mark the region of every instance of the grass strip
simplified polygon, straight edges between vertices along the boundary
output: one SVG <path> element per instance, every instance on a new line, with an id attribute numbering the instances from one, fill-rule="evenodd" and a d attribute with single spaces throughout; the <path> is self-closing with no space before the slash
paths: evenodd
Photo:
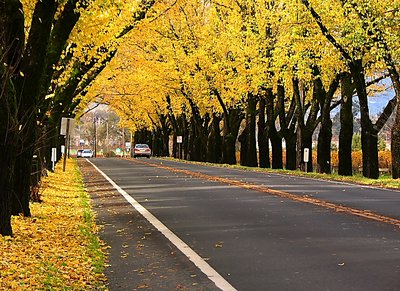
<path id="1" fill-rule="evenodd" d="M 313 172 L 309 172 L 307 173 L 299 170 L 295 170 L 273 169 L 269 168 L 249 167 L 238 165 L 218 164 L 206 162 L 199 162 L 182 160 L 171 158 L 163 158 L 161 159 L 176 161 L 184 163 L 202 164 L 209 166 L 227 168 L 237 169 L 250 171 L 254 171 L 266 173 L 277 174 L 305 177 L 316 179 L 337 181 L 342 182 L 364 185 L 384 188 L 393 189 L 397 190 L 400 189 L 400 179 L 393 179 L 390 175 L 386 174 L 381 175 L 378 179 L 372 179 L 364 177 L 359 173 L 357 173 L 352 176 L 342 176 L 335 173 L 329 174 L 325 174 Z"/>

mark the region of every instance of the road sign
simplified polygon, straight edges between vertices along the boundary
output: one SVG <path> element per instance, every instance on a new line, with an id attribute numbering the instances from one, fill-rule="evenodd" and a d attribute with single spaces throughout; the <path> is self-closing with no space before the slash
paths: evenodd
<path id="1" fill-rule="evenodd" d="M 51 159 L 52 162 L 56 162 L 57 160 L 57 150 L 56 148 L 52 148 L 52 152 Z"/>
<path id="2" fill-rule="evenodd" d="M 309 162 L 309 148 L 304 148 L 304 151 L 303 160 L 306 164 L 307 163 Z"/>
<path id="3" fill-rule="evenodd" d="M 181 136 L 177 136 L 177 143 L 180 144 L 183 142 L 183 137 Z"/>
<path id="4" fill-rule="evenodd" d="M 57 150 L 56 148 L 52 148 L 51 163 L 52 161 L 52 168 L 53 172 L 55 168 L 55 163 L 57 160 Z"/>
<path id="5" fill-rule="evenodd" d="M 75 120 L 72 118 L 67 118 L 63 117 L 61 121 L 60 134 L 60 135 L 64 135 L 71 134 L 71 132 L 73 129 L 75 125 Z M 67 128 L 69 128 L 69 132 L 67 132 Z"/>

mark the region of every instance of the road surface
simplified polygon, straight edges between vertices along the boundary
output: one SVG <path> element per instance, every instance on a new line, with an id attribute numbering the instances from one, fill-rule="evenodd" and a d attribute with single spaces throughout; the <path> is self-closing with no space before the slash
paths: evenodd
<path id="1" fill-rule="evenodd" d="M 235 289 L 242 290 L 400 290 L 400 192 L 335 182 L 233 169 L 192 164 L 152 158 L 132 160 L 112 159 L 94 159 L 90 160 L 128 195 L 132 197 L 160 221 Z M 127 201 L 125 207 L 131 207 Z"/>

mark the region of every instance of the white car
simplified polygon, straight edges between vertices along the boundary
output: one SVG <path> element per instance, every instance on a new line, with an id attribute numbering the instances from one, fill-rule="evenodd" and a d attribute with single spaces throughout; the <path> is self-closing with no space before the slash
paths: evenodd
<path id="1" fill-rule="evenodd" d="M 82 151 L 81 156 L 83 158 L 92 158 L 93 156 L 93 151 L 89 149 L 86 149 Z"/>
<path id="2" fill-rule="evenodd" d="M 136 144 L 133 150 L 133 156 L 134 158 L 139 157 L 145 157 L 150 158 L 151 156 L 151 151 L 150 147 L 146 144 Z"/>

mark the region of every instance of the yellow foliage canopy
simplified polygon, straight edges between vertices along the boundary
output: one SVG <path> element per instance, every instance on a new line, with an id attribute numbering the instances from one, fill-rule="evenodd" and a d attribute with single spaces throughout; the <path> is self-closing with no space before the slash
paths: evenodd
<path id="1" fill-rule="evenodd" d="M 166 96 L 171 97 L 174 113 L 178 114 L 188 108 L 188 101 L 193 102 L 203 113 L 222 112 L 221 101 L 226 107 L 243 104 L 249 93 L 257 93 L 262 86 L 276 89 L 277 84 L 287 84 L 287 96 L 291 95 L 291 83 L 294 77 L 305 84 L 312 82 L 314 78 L 320 77 L 326 87 L 338 73 L 348 70 L 347 65 L 336 48 L 326 39 L 315 21 L 300 0 L 263 1 L 259 0 L 244 1 L 222 0 L 216 2 L 179 0 L 175 1 L 159 1 L 146 20 L 140 23 L 119 45 L 118 55 L 97 81 L 90 95 L 95 96 L 102 95 L 104 101 L 120 112 L 123 119 L 129 120 L 132 128 L 152 127 L 158 115 L 166 112 Z M 374 42 L 374 37 L 359 17 L 359 13 L 372 13 L 370 25 L 376 25 L 382 31 L 393 54 L 398 60 L 399 52 L 398 45 L 399 1 L 349 1 L 358 5 L 360 12 L 349 4 L 343 5 L 340 0 L 320 1 L 309 1 L 334 38 L 354 57 L 362 56 L 367 66 L 367 74 L 371 75 L 382 71 L 382 48 Z M 313 67 L 318 67 L 321 75 L 316 77 Z M 216 99 L 216 93 L 220 94 L 221 100 Z"/>

